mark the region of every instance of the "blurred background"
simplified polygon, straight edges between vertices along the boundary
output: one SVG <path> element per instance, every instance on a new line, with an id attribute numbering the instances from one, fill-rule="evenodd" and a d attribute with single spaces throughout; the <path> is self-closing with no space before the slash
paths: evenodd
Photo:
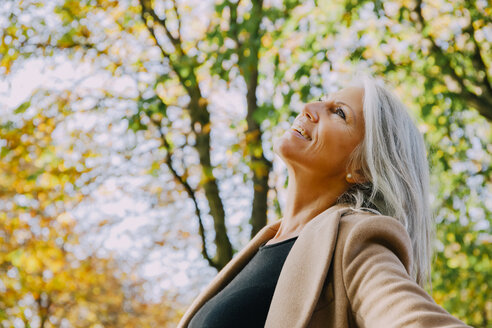
<path id="1" fill-rule="evenodd" d="M 492 143 L 492 9 L 489 1 L 403 0 L 394 1 L 200 0 L 2 0 L 0 11 L 0 324 L 4 327 L 174 327 L 193 298 L 260 228 L 282 216 L 287 169 L 272 152 L 272 141 L 287 129 L 304 104 L 349 84 L 355 72 L 364 71 L 385 79 L 406 104 L 426 141 L 432 176 L 432 203 L 437 223 L 431 294 L 440 306 L 474 327 L 492 327 L 491 263 L 492 179 L 491 175 Z"/>

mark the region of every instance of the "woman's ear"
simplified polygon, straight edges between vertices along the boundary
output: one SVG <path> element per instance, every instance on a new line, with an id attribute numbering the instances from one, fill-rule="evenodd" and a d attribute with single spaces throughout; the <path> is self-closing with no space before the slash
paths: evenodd
<path id="1" fill-rule="evenodd" d="M 368 182 L 368 180 L 364 175 L 361 169 L 356 169 L 358 170 L 352 170 L 346 174 L 346 181 L 351 184 L 363 184 L 367 182 Z"/>

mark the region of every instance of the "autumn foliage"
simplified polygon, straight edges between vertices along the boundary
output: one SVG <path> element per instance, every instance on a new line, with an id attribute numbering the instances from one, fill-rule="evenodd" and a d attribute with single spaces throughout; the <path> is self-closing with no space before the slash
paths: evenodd
<path id="1" fill-rule="evenodd" d="M 187 304 L 262 226 L 282 216 L 282 189 L 286 184 L 286 172 L 272 152 L 272 143 L 290 124 L 304 104 L 345 85 L 356 71 L 365 70 L 386 79 L 409 108 L 426 142 L 431 170 L 432 204 L 437 222 L 431 296 L 446 310 L 474 327 L 490 327 L 492 318 L 491 271 L 492 177 L 492 56 L 492 10 L 487 1 L 414 0 L 376 1 L 145 0 L 5 0 L 0 7 L 0 103 L 0 325 L 7 327 L 174 327 Z M 23 75 L 25 82 L 39 80 L 32 90 L 16 82 Z"/>

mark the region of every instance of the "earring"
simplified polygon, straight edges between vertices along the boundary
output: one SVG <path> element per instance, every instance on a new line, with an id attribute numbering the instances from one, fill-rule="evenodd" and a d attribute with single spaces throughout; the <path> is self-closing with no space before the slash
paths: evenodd
<path id="1" fill-rule="evenodd" d="M 346 176 L 347 179 L 352 179 L 352 174 L 350 173 L 349 172 Z"/>

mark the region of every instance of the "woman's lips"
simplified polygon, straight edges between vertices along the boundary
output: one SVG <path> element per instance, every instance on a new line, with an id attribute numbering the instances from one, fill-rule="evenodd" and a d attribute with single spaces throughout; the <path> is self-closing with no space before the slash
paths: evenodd
<path id="1" fill-rule="evenodd" d="M 300 121 L 294 121 L 291 127 L 291 129 L 296 131 L 300 133 L 303 137 L 310 141 L 312 139 L 309 132 L 308 133 L 309 129 L 304 126 Z"/>
<path id="2" fill-rule="evenodd" d="M 297 137 L 302 139 L 306 141 L 310 141 L 308 139 L 303 136 L 302 135 L 301 133 L 295 130 L 291 129 L 288 131 L 293 134 Z"/>

